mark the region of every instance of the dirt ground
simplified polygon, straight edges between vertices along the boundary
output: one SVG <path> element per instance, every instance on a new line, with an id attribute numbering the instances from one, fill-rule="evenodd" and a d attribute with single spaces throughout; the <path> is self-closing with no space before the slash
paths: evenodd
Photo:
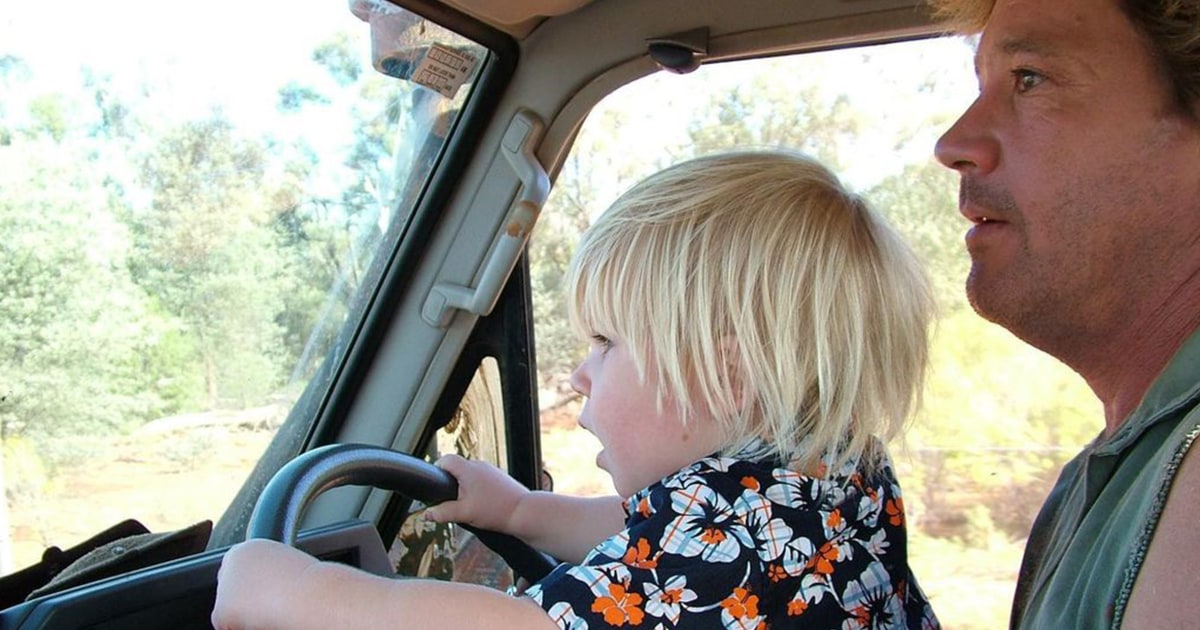
<path id="1" fill-rule="evenodd" d="M 91 453 L 74 465 L 63 467 L 38 487 L 23 483 L 15 496 L 10 496 L 9 515 L 14 569 L 38 562 L 46 546 L 70 547 L 123 520 L 134 517 L 153 532 L 176 530 L 206 519 L 216 520 L 238 489 L 268 443 L 272 432 L 204 428 L 152 436 L 125 437 L 96 443 Z"/>

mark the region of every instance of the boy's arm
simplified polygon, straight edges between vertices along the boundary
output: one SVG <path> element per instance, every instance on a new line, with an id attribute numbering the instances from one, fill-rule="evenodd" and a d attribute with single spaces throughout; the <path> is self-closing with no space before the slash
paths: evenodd
<path id="1" fill-rule="evenodd" d="M 225 556 L 219 573 L 216 605 L 212 615 L 213 626 L 218 630 L 362 628 L 475 628 L 486 627 L 552 630 L 557 626 L 536 603 L 524 597 L 512 597 L 482 586 L 415 579 L 393 580 L 371 575 L 343 565 L 319 561 L 296 550 L 275 542 L 255 540 L 233 547 Z"/>
<path id="2" fill-rule="evenodd" d="M 621 531 L 625 524 L 625 515 L 620 498 L 616 496 L 598 497 L 577 497 L 537 491 L 527 494 L 512 513 L 513 531 L 509 532 L 533 546 L 560 560 L 575 564 L 581 564 L 585 556 L 599 543 Z"/>
<path id="3" fill-rule="evenodd" d="M 484 462 L 466 460 L 454 454 L 440 459 L 437 464 L 459 481 L 459 499 L 427 509 L 425 517 L 438 522 L 464 522 L 480 527 L 510 534 L 559 559 L 578 564 L 594 546 L 623 529 L 625 516 L 621 501 L 617 496 L 588 498 L 568 496 L 529 490 L 497 468 Z"/>

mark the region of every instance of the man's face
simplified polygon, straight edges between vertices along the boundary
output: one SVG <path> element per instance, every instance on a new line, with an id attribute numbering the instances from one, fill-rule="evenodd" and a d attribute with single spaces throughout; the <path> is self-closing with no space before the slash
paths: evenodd
<path id="1" fill-rule="evenodd" d="M 1159 306 L 1184 279 L 1179 261 L 1200 245 L 1200 131 L 1192 120 L 1174 109 L 1166 81 L 1152 61 L 1150 50 L 1113 0 L 998 0 L 981 38 L 976 61 L 981 94 L 937 144 L 937 158 L 961 174 L 960 211 L 973 222 L 965 241 L 973 262 L 966 290 L 975 310 L 1037 346 L 1059 355 L 1113 334 L 1119 326 L 1140 325 L 1134 320 Z"/>

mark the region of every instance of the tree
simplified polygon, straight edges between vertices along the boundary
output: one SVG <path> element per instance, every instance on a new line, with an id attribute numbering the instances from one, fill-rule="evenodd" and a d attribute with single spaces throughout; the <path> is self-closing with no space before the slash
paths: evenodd
<path id="1" fill-rule="evenodd" d="M 129 265 L 138 284 L 154 297 L 155 305 L 174 320 L 174 329 L 190 339 L 202 370 L 206 406 L 234 403 L 245 405 L 259 402 L 279 385 L 282 379 L 279 357 L 282 332 L 276 320 L 281 301 L 281 256 L 271 224 L 278 210 L 271 206 L 273 188 L 267 176 L 265 147 L 259 142 L 238 137 L 230 123 L 217 113 L 207 120 L 187 122 L 166 131 L 140 161 L 141 182 L 150 192 L 150 206 L 131 209 L 129 220 L 135 241 Z"/>
<path id="2" fill-rule="evenodd" d="M 97 171 L 73 168 L 56 141 L 45 139 L 0 149 L 0 233 L 13 236 L 0 240 L 0 381 L 5 402 L 0 407 L 0 429 L 4 438 L 24 435 L 41 439 L 66 435 L 92 435 L 131 426 L 144 418 L 160 404 L 152 392 L 139 391 L 139 352 L 150 344 L 155 332 L 144 297 L 125 271 L 124 249 L 129 237 L 109 206 Z"/>
<path id="3" fill-rule="evenodd" d="M 936 299 L 943 317 L 950 317 L 968 307 L 963 289 L 969 262 L 963 251 L 962 239 L 966 223 L 958 213 L 956 195 L 957 175 L 931 160 L 907 164 L 899 175 L 889 176 L 863 194 L 905 237 L 929 271 Z"/>
<path id="4" fill-rule="evenodd" d="M 1033 516 L 1064 462 L 1099 432 L 1100 405 L 1080 377 L 1059 362 L 1017 339 L 1004 329 L 983 320 L 967 308 L 940 320 L 932 349 L 932 370 L 924 395 L 924 405 L 910 432 L 908 447 L 919 467 L 908 472 L 915 482 L 905 486 L 918 493 L 928 517 L 915 520 L 945 535 L 968 536 L 970 523 L 957 520 L 969 506 L 983 505 L 994 524 L 1007 535 L 1017 539 L 1027 534 Z"/>
<path id="5" fill-rule="evenodd" d="M 48 94 L 34 98 L 29 107 L 29 113 L 32 120 L 32 125 L 27 131 L 32 137 L 45 136 L 50 138 L 55 142 L 61 142 L 68 131 L 68 119 L 69 114 L 66 110 L 69 106 L 64 97 L 56 94 Z"/>
<path id="6" fill-rule="evenodd" d="M 30 76 L 28 66 L 21 58 L 11 54 L 2 54 L 0 58 L 0 86 L 5 94 L 12 94 L 16 84 L 25 82 Z M 12 145 L 14 131 L 9 125 L 7 99 L 0 99 L 0 147 Z"/>
<path id="7" fill-rule="evenodd" d="M 286 164 L 292 197 L 273 225 L 286 253 L 285 310 L 279 319 L 285 330 L 286 349 L 295 366 L 291 381 L 314 369 L 340 326 L 361 298 L 360 290 L 389 230 L 401 230 L 427 178 L 444 130 L 418 126 L 414 121 L 443 123 L 454 112 L 443 101 L 415 84 L 397 81 L 374 72 L 363 72 L 361 40 L 342 32 L 316 47 L 311 60 L 326 71 L 325 80 L 289 81 L 279 91 L 279 113 L 304 124 L 333 124 L 345 130 L 349 147 L 318 151 L 304 139 L 278 143 L 275 159 Z M 320 170 L 322 182 L 308 181 L 316 169 L 318 153 L 325 158 Z M 329 163 L 339 154 L 343 157 L 340 165 Z M 331 191 L 330 180 L 338 184 Z"/>
<path id="8" fill-rule="evenodd" d="M 693 156 L 735 148 L 755 148 L 782 147 L 807 153 L 836 171 L 842 170 L 843 160 L 841 148 L 855 138 L 860 124 L 847 97 L 843 95 L 830 97 L 817 85 L 810 83 L 782 83 L 771 80 L 770 73 L 757 74 L 750 82 L 714 96 L 707 107 L 708 115 L 692 125 L 689 131 Z"/>

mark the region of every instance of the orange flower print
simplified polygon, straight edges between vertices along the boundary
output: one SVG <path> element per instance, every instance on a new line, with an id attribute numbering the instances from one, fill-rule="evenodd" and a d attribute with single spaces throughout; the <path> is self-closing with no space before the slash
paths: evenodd
<path id="1" fill-rule="evenodd" d="M 796 599 L 788 603 L 787 610 L 787 616 L 799 616 L 804 614 L 808 607 L 808 603 L 804 600 Z"/>
<path id="2" fill-rule="evenodd" d="M 830 529 L 835 530 L 839 529 L 843 525 L 844 521 L 840 511 L 836 509 L 829 513 L 826 519 L 826 524 Z"/>
<path id="3" fill-rule="evenodd" d="M 627 622 L 631 625 L 640 625 L 644 617 L 644 612 L 639 606 L 643 600 L 642 596 L 635 593 L 627 593 L 623 585 L 614 583 L 609 585 L 608 589 L 611 597 L 599 597 L 592 603 L 592 612 L 602 613 L 605 620 L 609 625 L 621 627 Z"/>
<path id="4" fill-rule="evenodd" d="M 889 522 L 892 526 L 900 527 L 904 525 L 904 508 L 902 498 L 888 499 L 885 507 Z"/>
<path id="5" fill-rule="evenodd" d="M 623 562 L 628 565 L 636 568 L 645 569 L 653 569 L 657 568 L 657 560 L 661 552 L 651 557 L 650 553 L 651 549 L 648 540 L 644 538 L 640 538 L 635 545 L 628 548 L 623 558 Z"/>
<path id="6" fill-rule="evenodd" d="M 720 604 L 732 618 L 736 620 L 751 619 L 758 617 L 758 596 L 752 594 L 748 588 L 737 587 L 731 596 L 723 600 Z"/>
<path id="7" fill-rule="evenodd" d="M 833 542 L 825 542 L 815 555 L 808 562 L 806 568 L 812 569 L 817 575 L 829 575 L 833 573 L 833 562 L 840 560 L 840 552 Z"/>
<path id="8" fill-rule="evenodd" d="M 757 479 L 751 476 L 746 476 L 741 479 L 741 485 L 746 488 L 757 492 L 760 488 L 760 484 Z"/>
<path id="9" fill-rule="evenodd" d="M 639 502 L 637 508 L 637 512 L 642 516 L 646 518 L 650 517 L 652 513 L 652 510 L 649 502 L 648 497 L 643 497 Z"/>
<path id="10" fill-rule="evenodd" d="M 772 583 L 778 582 L 788 577 L 786 570 L 781 566 L 777 564 L 770 564 L 768 567 L 768 576 Z"/>
<path id="11" fill-rule="evenodd" d="M 726 536 L 725 532 L 715 527 L 705 528 L 700 537 L 700 538 L 704 543 L 712 545 L 718 544 L 725 540 Z"/>

